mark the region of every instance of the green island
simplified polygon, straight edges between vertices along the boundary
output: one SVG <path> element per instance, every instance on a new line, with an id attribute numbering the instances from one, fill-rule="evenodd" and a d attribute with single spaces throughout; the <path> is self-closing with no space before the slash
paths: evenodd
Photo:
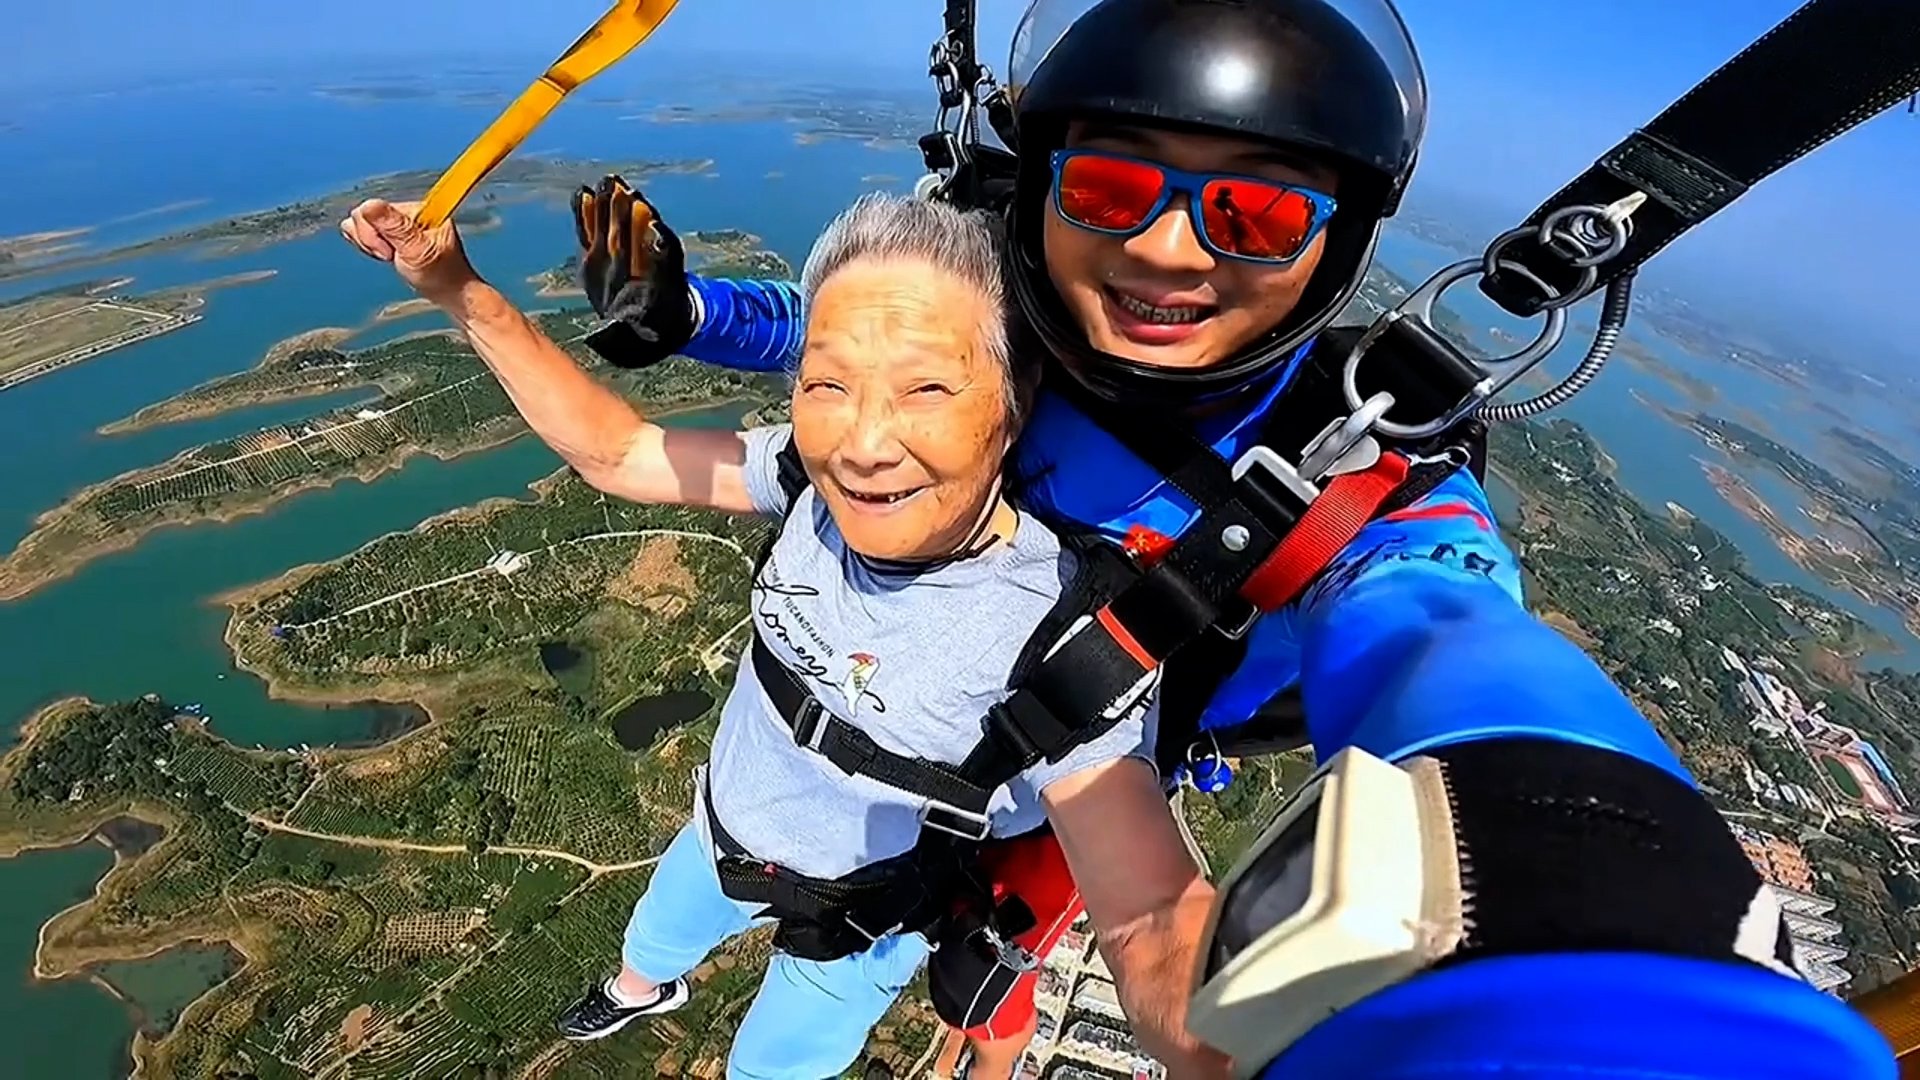
<path id="1" fill-rule="evenodd" d="M 1781 348 L 1758 338 L 1750 329 L 1731 326 L 1678 296 L 1656 288 L 1644 290 L 1637 299 L 1635 313 L 1658 334 L 1694 356 L 1747 371 L 1796 392 L 1827 391 L 1843 396 L 1883 396 L 1889 392 L 1889 383 L 1854 364 L 1832 362 L 1829 357 Z"/>
<path id="2" fill-rule="evenodd" d="M 533 499 L 487 501 L 232 595 L 228 642 L 240 664 L 287 697 L 420 701 L 432 722 L 378 748 L 277 753 L 240 750 L 210 735 L 190 712 L 156 701 L 60 704 L 35 719 L 0 770 L 0 852 L 71 841 L 126 815 L 166 827 L 166 840 L 110 872 L 94 899 L 54 918 L 43 933 L 38 970 L 52 977 L 190 940 L 231 942 L 246 958 L 239 972 L 190 1006 L 172 1030 L 136 1041 L 142 1066 L 172 1076 L 714 1075 L 755 987 L 768 943 L 749 935 L 696 971 L 702 989 L 684 1014 L 595 1043 L 563 1043 L 551 1031 L 552 1015 L 608 966 L 649 864 L 689 811 L 691 769 L 704 760 L 732 665 L 746 639 L 749 562 L 767 527 L 758 519 L 605 500 L 565 469 L 534 485 Z M 1856 620 L 1802 590 L 1757 581 L 1730 542 L 1678 507 L 1650 513 L 1615 481 L 1610 460 L 1575 423 L 1497 425 L 1492 460 L 1521 500 L 1507 533 L 1524 559 L 1531 606 L 1605 664 L 1706 785 L 1725 813 L 1799 838 L 1841 920 L 1860 988 L 1905 969 L 1918 929 L 1904 912 L 1920 893 L 1888 831 L 1789 739 L 1757 730 L 1727 655 L 1737 653 L 1889 750 L 1902 785 L 1920 784 L 1920 745 L 1893 719 L 1920 706 L 1920 676 L 1856 671 L 1853 660 L 1872 638 Z M 1216 874 L 1245 849 L 1310 766 L 1303 756 L 1241 761 L 1238 780 L 1218 796 L 1182 795 L 1182 819 Z M 876 1031 L 873 1049 L 902 1067 L 923 1061 L 940 1033 L 923 995 L 907 994 Z M 1754 769 L 1830 793 L 1824 808 L 1784 805 L 1752 795 Z"/>
<path id="3" fill-rule="evenodd" d="M 37 293 L 0 305 L 0 392 L 33 379 L 200 321 L 208 293 L 222 288 L 267 280 L 277 272 L 263 269 L 194 284 L 138 294 L 124 292 L 133 278 L 90 281 Z"/>
<path id="4" fill-rule="evenodd" d="M 1711 381 L 1679 369 L 1663 360 L 1642 342 L 1632 337 L 1622 337 L 1614 355 L 1637 370 L 1660 380 L 1680 391 L 1690 402 L 1703 407 L 1712 405 L 1720 400 L 1720 389 Z"/>
<path id="5" fill-rule="evenodd" d="M 764 239 L 754 234 L 736 229 L 690 231 L 680 235 L 688 269 L 710 277 L 790 280 L 795 276 L 791 265 L 779 254 L 763 247 Z M 555 267 L 529 277 L 527 282 L 539 286 L 537 295 L 547 298 L 584 296 L 579 283 L 580 256 L 575 253 Z"/>
<path id="6" fill-rule="evenodd" d="M 339 192 L 190 228 L 138 243 L 104 250 L 85 250 L 84 239 L 91 227 L 0 241 L 0 253 L 11 253 L 13 258 L 0 258 L 0 280 L 62 271 L 189 248 L 203 248 L 213 255 L 232 255 L 314 235 L 336 226 L 359 202 L 373 197 L 397 201 L 420 198 L 438 176 L 438 170 L 412 170 L 375 177 Z M 568 195 L 584 181 L 615 171 L 637 184 L 652 176 L 674 174 L 706 174 L 714 163 L 709 159 L 674 161 L 600 161 L 527 156 L 510 158 L 496 167 L 476 193 L 479 197 L 454 219 L 471 232 L 498 224 L 497 205 Z"/>
<path id="7" fill-rule="evenodd" d="M 1783 553 L 1813 573 L 1899 615 L 1909 630 L 1920 636 L 1920 475 L 1920 471 L 1864 435 L 1835 428 L 1827 434 L 1847 449 L 1852 470 L 1864 476 L 1859 482 L 1842 477 L 1756 430 L 1724 417 L 1695 413 L 1685 421 L 1707 443 L 1738 461 L 1764 466 L 1786 480 L 1803 500 L 1798 522 L 1790 522 L 1735 473 L 1712 463 L 1702 463 L 1711 481 L 1729 503 L 1763 526 Z"/>
<path id="8" fill-rule="evenodd" d="M 19 264 L 47 259 L 83 247 L 82 238 L 89 232 L 90 228 L 67 228 L 4 237 L 0 237 L 0 272 Z"/>
<path id="9" fill-rule="evenodd" d="M 263 403 L 366 388 L 377 391 L 368 401 L 321 410 L 306 419 L 195 447 L 165 461 L 87 487 L 37 519 L 34 528 L 0 564 L 0 599 L 17 598 L 69 574 L 101 554 L 127 549 L 154 528 L 197 521 L 226 520 L 265 509 L 297 493 L 353 477 L 369 481 L 421 451 L 445 459 L 503 444 L 528 430 L 502 389 L 470 347 L 452 330 L 413 335 L 351 353 L 336 349 L 344 331 L 316 331 L 280 344 L 256 368 L 204 384 L 110 427 L 110 431 L 128 431 Z M 537 318 L 548 334 L 625 395 L 648 402 L 656 416 L 733 401 L 762 402 L 771 396 L 768 379 L 677 359 L 642 371 L 614 370 L 578 341 L 594 322 L 590 312 L 545 313 Z"/>
<path id="10" fill-rule="evenodd" d="M 1883 749 L 1901 790 L 1920 790 L 1920 743 L 1908 728 L 1920 699 L 1920 675 L 1858 670 L 1856 657 L 1879 641 L 1878 634 L 1842 610 L 1796 587 L 1759 581 L 1732 542 L 1677 505 L 1653 514 L 1618 484 L 1611 460 L 1579 425 L 1564 421 L 1494 425 L 1490 457 L 1493 470 L 1520 495 L 1520 513 L 1502 524 L 1522 563 L 1530 605 L 1604 665 L 1672 745 L 1730 819 L 1799 840 L 1822 895 L 1834 900 L 1854 993 L 1911 969 L 1920 927 L 1909 910 L 1920 896 L 1898 837 L 1914 820 L 1904 812 L 1873 813 L 1822 767 L 1826 762 L 1791 724 L 1769 726 L 1746 686 L 1762 671 L 1822 715 L 1808 729 L 1843 725 Z M 1811 801 L 1776 797 L 1789 784 L 1815 795 Z"/>
<path id="11" fill-rule="evenodd" d="M 58 978 L 188 941 L 229 941 L 246 959 L 238 973 L 187 1008 L 172 1029 L 136 1038 L 135 1053 L 150 1076 L 506 1076 L 561 1067 L 582 1075 L 715 1075 L 769 953 L 765 935 L 744 937 L 694 972 L 702 991 L 687 1011 L 621 1039 L 574 1045 L 553 1035 L 552 1016 L 616 958 L 619 935 L 652 863 L 692 806 L 691 770 L 705 758 L 729 673 L 748 632 L 747 577 L 768 525 L 759 518 L 610 502 L 564 469 L 536 484 L 532 500 L 491 500 L 224 598 L 233 609 L 227 639 L 240 665 L 268 680 L 275 695 L 409 698 L 425 704 L 433 722 L 377 749 L 245 752 L 210 735 L 189 709 L 150 699 L 107 705 L 68 701 L 35 718 L 0 770 L 0 853 L 75 841 L 103 823 L 128 816 L 165 827 L 166 840 L 111 872 L 93 899 L 57 916 L 42 933 L 38 973 Z M 907 1063 L 932 1049 L 938 1024 L 919 997 L 904 1000 L 876 1032 L 875 1049 Z"/>
<path id="12" fill-rule="evenodd" d="M 838 140 L 855 142 L 874 149 L 912 149 L 929 126 L 917 97 L 885 92 L 864 92 L 852 99 L 843 93 L 824 91 L 819 93 L 777 92 L 763 100 L 712 106 L 677 104 L 656 106 L 648 112 L 627 117 L 654 123 L 687 123 L 696 124 L 785 122 L 795 127 L 794 142 L 803 146 Z"/>

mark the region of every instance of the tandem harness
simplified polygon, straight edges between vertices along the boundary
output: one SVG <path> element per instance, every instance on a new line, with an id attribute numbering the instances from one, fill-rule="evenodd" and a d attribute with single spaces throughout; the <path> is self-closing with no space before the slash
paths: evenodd
<path id="1" fill-rule="evenodd" d="M 921 832 L 913 849 L 834 879 L 811 878 L 757 858 L 729 835 L 710 800 L 706 807 L 723 892 L 732 899 L 761 905 L 778 923 L 775 946 L 801 958 L 828 960 L 860 952 L 890 933 L 924 931 L 939 942 L 961 940 L 1012 967 L 1030 961 L 1008 943 L 1032 925 L 1032 914 L 1016 896 L 999 899 L 978 869 L 977 850 L 991 839 L 990 803 L 999 789 L 1042 760 L 1056 762 L 1139 706 L 1164 662 L 1180 653 L 1167 675 L 1204 691 L 1218 681 L 1200 673 L 1236 662 L 1246 633 L 1260 616 L 1294 601 L 1370 521 L 1418 498 L 1470 459 L 1478 427 L 1467 424 L 1437 456 L 1389 446 L 1374 459 L 1315 485 L 1272 449 L 1257 445 L 1231 465 L 1197 441 L 1164 436 L 1134 448 L 1202 509 L 1178 539 L 1135 534 L 1119 547 L 1092 535 L 1062 537 L 1078 557 L 1075 578 L 1024 647 L 1008 696 L 981 720 L 981 739 L 960 763 L 938 762 L 894 753 L 856 725 L 826 710 L 801 680 L 755 635 L 749 657 L 758 681 L 798 745 L 818 754 L 847 776 L 862 776 L 926 800 Z M 790 447 L 781 456 L 779 475 L 791 503 L 807 479 Z M 1198 714 L 1171 717 L 1162 698 L 1162 743 L 1177 743 Z M 1277 410 L 1266 431 L 1302 432 L 1300 408 Z M 1311 371 L 1303 371 L 1302 403 L 1322 399 Z"/>

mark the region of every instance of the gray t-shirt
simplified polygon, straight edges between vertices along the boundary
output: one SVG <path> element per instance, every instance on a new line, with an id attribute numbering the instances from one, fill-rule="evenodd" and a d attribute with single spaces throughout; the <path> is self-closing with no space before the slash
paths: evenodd
<path id="1" fill-rule="evenodd" d="M 914 575 L 876 573 L 846 547 L 824 504 L 809 486 L 798 498 L 751 593 L 752 626 L 778 657 L 799 673 L 822 706 L 896 753 L 959 764 L 979 741 L 988 707 L 1005 699 L 1011 670 L 1030 635 L 1073 576 L 1072 556 L 1044 524 L 1022 512 L 1013 539 L 983 554 Z M 835 877 L 912 848 L 926 801 L 863 776 L 849 776 L 795 741 L 743 657 L 723 711 L 705 779 L 716 816 L 728 833 L 754 855 L 811 877 Z M 1044 821 L 1040 792 L 1062 776 L 1130 755 L 1150 761 L 1156 700 L 1149 694 L 1108 730 L 1052 765 L 1043 761 L 997 792 L 990 809 L 993 835 L 1008 836 L 1032 830 Z M 747 487 L 756 510 L 771 515 L 787 510 L 775 457 L 791 438 L 786 425 L 747 432 Z"/>

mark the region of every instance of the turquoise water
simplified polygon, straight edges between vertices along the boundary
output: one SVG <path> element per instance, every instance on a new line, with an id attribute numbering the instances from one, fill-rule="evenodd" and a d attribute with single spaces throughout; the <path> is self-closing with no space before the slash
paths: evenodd
<path id="1" fill-rule="evenodd" d="M 365 739 L 376 719 L 367 708 L 327 709 L 269 700 L 260 681 L 234 670 L 220 639 L 227 613 L 212 598 L 307 563 L 331 559 L 432 515 L 492 496 L 514 496 L 561 464 L 537 439 L 447 462 L 420 455 L 370 485 L 351 480 L 290 498 L 266 513 L 226 524 L 164 529 L 21 601 L 0 604 L 0 744 L 41 704 L 72 693 L 105 700 L 149 692 L 203 704 L 215 730 L 243 745 L 285 746 Z M 192 282 L 245 270 L 276 269 L 274 279 L 216 293 L 198 324 L 0 394 L 0 543 L 11 549 L 37 516 L 80 488 L 207 441 L 298 418 L 358 394 L 262 407 L 120 437 L 101 437 L 95 429 L 209 378 L 250 367 L 279 339 L 319 326 L 363 327 L 382 306 L 410 295 L 391 272 L 350 251 L 332 234 L 215 260 L 181 253 L 81 271 L 67 279 L 133 273 L 140 289 Z M 156 110 L 199 108 L 226 136 L 192 128 L 178 141 L 203 159 L 180 163 L 174 141 L 132 133 L 113 156 L 156 154 L 152 203 L 207 196 L 207 205 L 119 227 L 119 239 L 334 190 L 374 172 L 436 164 L 485 119 L 485 110 L 407 101 L 378 112 L 378 138 L 367 138 L 370 111 L 297 94 L 251 93 L 229 103 L 159 93 L 134 99 Z M 667 176 L 645 186 L 678 229 L 743 227 L 798 264 L 818 229 L 875 174 L 917 175 L 915 155 L 835 141 L 799 148 L 788 124 L 658 125 L 616 119 L 622 110 L 564 110 L 542 134 L 545 151 L 664 159 L 715 157 L 715 176 Z M 126 1008 L 83 980 L 31 988 L 24 982 L 39 925 L 55 911 L 85 896 L 112 859 L 104 847 L 87 846 L 0 862 L 0 966 L 14 973 L 0 1005 L 0 1035 L 13 1055 L 0 1074 L 31 1078 L 123 1076 L 132 1021 Z M 123 102 L 87 114 L 102 125 L 80 140 L 66 124 L 26 133 L 47 141 L 46 170 L 0 189 L 0 236 L 72 223 L 47 217 L 49 206 L 87 205 L 88 188 L 102 183 L 86 163 L 104 152 L 106 135 L 127 130 Z M 571 250 L 572 225 L 561 202 L 505 206 L 503 228 L 468 238 L 469 251 L 480 270 L 529 308 L 564 303 L 534 298 L 525 278 L 560 262 Z M 183 952 L 132 965 L 116 973 L 144 998 L 179 999 L 207 978 L 207 957 Z M 355 344 L 443 324 L 427 315 L 370 328 Z M 740 410 L 731 407 L 675 418 L 675 423 L 733 425 Z M 62 279 L 0 283 L 0 297 L 21 295 Z M 324 168 L 298 158 L 301 149 L 326 151 Z"/>
<path id="2" fill-rule="evenodd" d="M 1615 360 L 1604 375 L 1557 412 L 1588 427 L 1618 464 L 1621 482 L 1645 504 L 1658 511 L 1669 500 L 1684 507 L 1735 542 L 1759 579 L 1797 585 L 1857 616 L 1892 639 L 1892 649 L 1863 657 L 1868 666 L 1920 667 L 1920 645 L 1891 611 L 1865 602 L 1848 591 L 1832 587 L 1782 554 L 1764 529 L 1727 504 L 1710 485 L 1696 458 L 1731 467 L 1762 490 L 1790 522 L 1796 520 L 1798 501 L 1770 470 L 1746 470 L 1707 446 L 1690 431 L 1666 420 L 1634 397 L 1636 393 L 1675 409 L 1699 409 L 1668 383 Z M 1705 411 L 1725 414 L 1740 408 L 1770 418 L 1769 433 L 1818 461 L 1833 454 L 1794 412 L 1793 395 L 1768 380 L 1692 356 L 1643 327 L 1627 335 L 1675 367 L 1713 382 L 1722 399 Z M 1495 326 L 1529 340 L 1536 324 L 1521 324 L 1485 300 L 1469 283 L 1447 292 L 1446 303 L 1462 315 L 1480 345 L 1490 350 L 1505 349 L 1486 332 Z M 1389 233 L 1382 245 L 1382 257 L 1398 272 L 1418 280 L 1458 258 L 1453 252 L 1404 233 Z M 1556 375 L 1570 369 L 1591 340 L 1576 328 L 1583 321 L 1590 332 L 1593 315 L 1585 310 L 1570 321 L 1569 341 L 1545 361 Z"/>
<path id="3" fill-rule="evenodd" d="M 153 1033 L 163 1034 L 174 1026 L 183 1010 L 195 1000 L 227 978 L 238 966 L 240 958 L 226 947 L 195 944 L 179 946 L 143 960 L 100 964 L 96 973 L 123 995 L 143 1019 L 142 1027 Z"/>
<path id="4" fill-rule="evenodd" d="M 327 490 L 299 493 L 260 517 L 155 531 L 131 551 L 108 556 L 19 602 L 0 605 L 0 654 L 9 656 L 9 677 L 0 684 L 0 717 L 10 726 L 53 698 L 80 692 L 103 700 L 147 691 L 204 704 L 217 729 L 240 743 L 279 746 L 364 738 L 374 721 L 366 709 L 329 710 L 269 701 L 257 680 L 234 672 L 220 642 L 225 610 L 208 602 L 219 593 L 276 575 L 296 565 L 337 557 L 380 535 L 488 496 L 513 495 L 560 464 L 552 453 L 530 438 L 501 450 L 444 463 L 422 455 L 369 486 L 349 479 Z M 208 261 L 180 255 L 141 261 L 128 269 L 153 286 L 266 267 L 280 271 L 273 280 L 217 293 L 201 323 L 9 391 L 0 401 L 0 542 L 10 546 L 30 529 L 33 518 L 79 488 L 193 445 L 310 414 L 315 402 L 284 403 L 113 438 L 96 435 L 96 428 L 214 376 L 251 366 L 274 342 L 317 325 L 362 326 L 385 304 L 410 296 L 392 274 L 326 234 L 246 255 Z M 603 118 L 602 143 L 611 136 L 624 154 L 663 159 L 716 158 L 715 176 L 666 176 L 647 188 L 680 229 L 745 227 L 798 263 L 815 231 L 875 172 L 911 176 L 912 155 L 834 142 L 798 147 L 787 124 L 657 125 Z M 560 261 L 570 251 L 571 221 L 558 202 L 506 206 L 503 227 L 468 239 L 474 264 L 529 308 L 562 303 L 535 298 L 525 278 Z M 445 323 L 436 314 L 372 327 L 356 344 Z M 261 193 L 254 206 L 290 197 Z M 351 392 L 321 402 L 353 400 Z"/>
<path id="5" fill-rule="evenodd" d="M 135 1025 L 128 1009 L 82 977 L 51 983 L 35 983 L 30 976 L 39 928 L 48 918 L 91 895 L 95 883 L 112 864 L 113 854 L 102 844 L 89 842 L 67 849 L 32 852 L 0 863 L 0 983 L 0 1034 L 4 1034 L 6 1063 L 0 1074 L 25 1080 L 103 1080 L 128 1074 L 127 1050 Z"/>

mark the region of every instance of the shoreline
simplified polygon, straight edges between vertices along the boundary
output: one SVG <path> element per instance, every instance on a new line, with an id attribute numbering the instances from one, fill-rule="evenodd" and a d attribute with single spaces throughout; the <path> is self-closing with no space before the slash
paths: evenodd
<path id="1" fill-rule="evenodd" d="M 11 390 L 47 376 L 126 348 L 196 324 L 205 317 L 197 312 L 206 303 L 202 299 L 192 307 L 159 321 L 143 325 L 12 372 L 0 377 L 0 392 Z"/>
<path id="2" fill-rule="evenodd" d="M 86 250 L 84 243 L 67 243 L 93 234 L 105 223 L 0 238 L 0 250 L 25 249 L 25 255 L 0 268 L 0 282 L 69 272 L 87 267 L 183 251 L 199 251 L 219 257 L 243 254 L 309 238 L 327 231 L 356 204 L 369 197 L 412 198 L 427 189 L 438 174 L 437 168 L 381 172 L 364 177 L 344 188 L 274 208 L 264 207 L 232 214 L 213 222 L 177 230 L 156 237 L 103 249 Z M 500 206 L 528 202 L 556 193 L 563 199 L 577 182 L 575 176 L 618 172 L 639 181 L 662 175 L 704 174 L 713 168 L 713 158 L 646 161 L 591 158 L 515 159 L 486 179 L 480 189 L 493 197 L 484 210 L 498 219 Z M 470 232 L 497 228 L 498 221 L 485 218 L 462 226 Z"/>
<path id="3" fill-rule="evenodd" d="M 1903 606 L 1899 592 L 1872 576 L 1863 583 L 1844 574 L 1827 572 L 1815 558 L 1816 541 L 1831 542 L 1816 529 L 1811 540 L 1793 528 L 1744 477 L 1732 468 L 1695 457 L 1712 488 L 1737 513 L 1761 528 L 1776 549 L 1793 564 L 1827 587 L 1847 591 L 1864 603 L 1885 613 L 1901 623 L 1911 635 L 1920 639 L 1920 607 Z M 1860 658 L 1873 649 L 1863 647 Z M 1851 616 L 1864 624 L 1866 620 L 1858 616 Z M 1898 645 L 1889 639 L 1885 645 Z"/>
<path id="4" fill-rule="evenodd" d="M 37 927 L 28 987 L 84 979 L 122 1003 L 132 1017 L 135 1028 L 125 1047 L 132 1076 L 141 1076 L 160 1041 L 147 1033 L 152 1021 L 142 1008 L 97 971 L 102 964 L 145 961 L 177 948 L 201 944 L 215 946 L 229 952 L 228 975 L 181 1008 L 167 1034 L 185 1024 L 194 1008 L 255 965 L 257 959 L 246 943 L 247 929 L 242 923 L 208 925 L 204 919 L 181 926 L 162 926 L 122 942 L 72 948 L 73 956 L 61 957 L 59 944 L 49 939 L 97 902 L 116 880 L 179 835 L 183 823 L 168 806 L 132 801 L 98 806 L 52 836 L 35 836 L 28 830 L 0 842 L 0 861 L 40 852 L 72 850 L 96 841 L 113 852 L 113 863 L 100 875 L 87 895 L 49 916 Z M 68 710 L 97 704 L 84 697 L 68 697 L 43 707 L 21 725 L 21 739 L 0 758 L 0 781 L 8 780 L 33 747 L 53 730 L 52 722 Z M 115 825 L 133 822 L 161 833 L 149 844 L 143 829 L 135 837 L 115 836 Z"/>
<path id="5" fill-rule="evenodd" d="M 437 306 L 433 301 L 417 297 L 410 299 L 396 301 L 386 304 L 375 313 L 368 325 L 370 327 L 393 321 L 397 321 L 438 310 Z"/>
<path id="6" fill-rule="evenodd" d="M 243 395 L 231 402 L 190 402 L 168 409 L 192 388 L 164 401 L 144 406 L 128 416 L 98 426 L 95 433 L 104 436 L 131 434 L 169 424 L 204 419 L 245 408 L 314 396 L 352 387 L 343 386 L 334 388 L 303 388 L 275 394 Z M 336 348 L 360 331 L 344 327 L 319 327 L 282 339 L 268 348 L 259 362 L 243 371 L 222 378 L 230 379 L 241 375 L 264 370 L 303 350 Z M 215 380 L 200 386 L 212 385 L 221 380 Z"/>
<path id="7" fill-rule="evenodd" d="M 357 463 L 358 467 L 338 473 L 314 477 L 276 489 L 263 501 L 245 504 L 208 515 L 185 517 L 163 517 L 129 529 L 122 529 L 67 554 L 40 571 L 31 575 L 15 573 L 8 564 L 34 547 L 45 521 L 109 485 L 123 482 L 127 474 L 90 486 L 35 520 L 35 527 L 8 556 L 0 560 L 0 602 L 22 599 L 51 584 L 70 578 L 97 559 L 133 548 L 149 534 L 165 528 L 228 523 L 268 512 L 298 493 L 329 488 L 350 478 L 366 484 L 402 467 L 416 455 L 425 453 L 443 461 L 502 447 L 530 432 L 524 425 L 497 438 L 446 451 L 409 444 Z"/>
<path id="8" fill-rule="evenodd" d="M 130 298 L 135 301 L 165 296 L 182 298 L 185 306 L 155 321 L 132 327 L 0 375 L 0 392 L 16 388 L 38 379 L 196 324 L 205 317 L 202 311 L 208 306 L 210 294 L 222 289 L 265 281 L 278 275 L 278 269 L 266 268 L 240 272 L 186 285 L 158 290 Z M 125 276 L 98 284 L 87 294 L 106 300 L 114 290 L 132 282 L 134 278 Z"/>
<path id="9" fill-rule="evenodd" d="M 236 641 L 242 627 L 241 610 L 265 597 L 293 588 L 351 552 L 334 559 L 294 566 L 273 577 L 218 593 L 207 601 L 230 611 L 221 639 L 235 668 L 261 681 L 270 699 L 327 707 L 364 707 L 387 706 L 416 709 L 425 720 L 411 721 L 397 731 L 350 743 L 339 743 L 316 749 L 327 751 L 362 751 L 384 748 L 440 724 L 447 694 L 466 680 L 490 676 L 467 672 L 444 674 L 425 680 L 400 677 L 340 687 L 298 682 L 289 674 L 264 670 L 244 656 Z M 408 529 L 396 530 L 368 540 L 362 547 L 390 536 L 399 536 L 421 531 L 441 522 L 483 517 L 497 509 L 527 501 L 524 496 L 493 496 L 471 505 L 458 507 L 427 517 Z M 659 418 L 715 409 L 754 400 L 750 395 L 739 395 L 659 409 L 648 415 Z M 540 487 L 566 468 L 562 467 L 526 486 L 536 498 Z"/>

